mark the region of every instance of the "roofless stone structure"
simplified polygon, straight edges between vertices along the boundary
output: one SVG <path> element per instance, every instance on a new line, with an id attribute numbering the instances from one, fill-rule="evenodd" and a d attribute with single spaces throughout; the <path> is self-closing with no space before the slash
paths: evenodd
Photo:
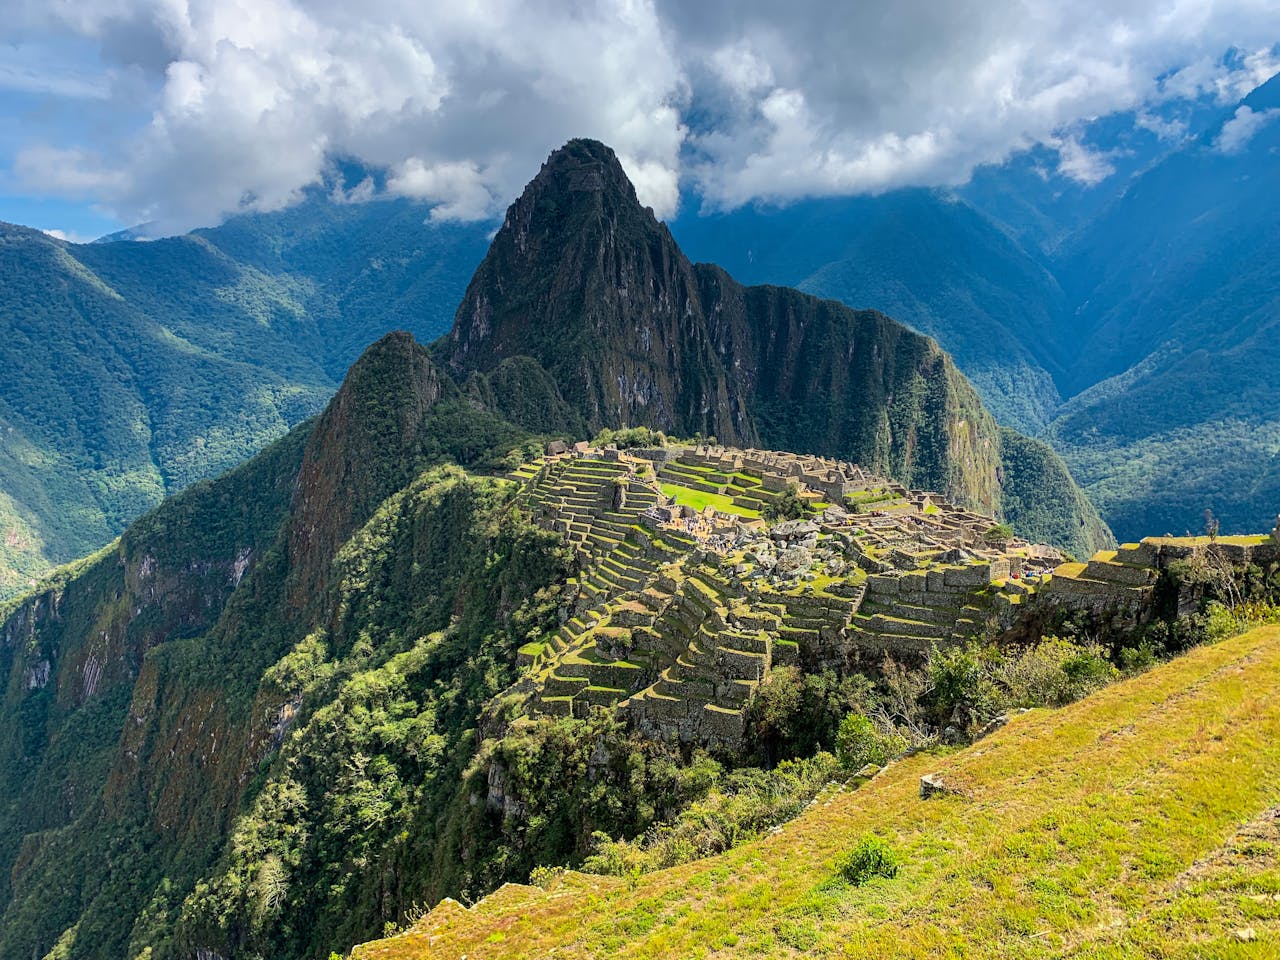
<path id="1" fill-rule="evenodd" d="M 734 748 L 744 736 L 747 705 L 771 670 L 783 664 L 816 668 L 925 657 L 932 648 L 1011 628 L 1031 612 L 1053 605 L 1139 622 L 1148 612 L 1160 568 L 1204 546 L 1193 540 L 1147 540 L 1076 563 L 1049 546 L 1006 537 L 994 519 L 958 508 L 936 493 L 914 491 L 841 460 L 701 444 L 625 450 L 555 443 L 544 458 L 511 474 L 523 486 L 518 500 L 537 522 L 560 533 L 580 550 L 582 569 L 562 597 L 562 626 L 550 642 L 520 649 L 526 673 L 517 685 L 535 713 L 582 716 L 595 707 L 614 708 L 649 735 Z M 1214 545 L 1242 563 L 1258 553 L 1280 554 L 1273 537 L 1223 538 Z M 777 504 L 794 496 L 808 504 L 806 519 L 769 521 Z"/>

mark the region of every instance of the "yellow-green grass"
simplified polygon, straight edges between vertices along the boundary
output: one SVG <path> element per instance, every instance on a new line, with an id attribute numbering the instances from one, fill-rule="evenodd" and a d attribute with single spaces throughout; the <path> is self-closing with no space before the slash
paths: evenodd
<path id="1" fill-rule="evenodd" d="M 442 957 L 744 957 L 1187 958 L 1280 957 L 1280 843 L 1237 835 L 1280 803 L 1280 627 L 1265 627 L 1189 654 L 1060 710 L 1026 713 L 975 746 L 946 756 L 921 754 L 900 761 L 856 791 L 834 791 L 779 833 L 719 856 L 628 881 L 571 874 L 549 890 L 512 888 L 469 911 L 446 905 L 404 935 L 358 948 L 360 960 Z M 882 836 L 902 859 L 897 876 L 852 887 L 834 881 L 836 861 L 869 832 Z M 919 799 L 919 777 L 936 772 L 962 793 Z"/>
<path id="2" fill-rule="evenodd" d="M 1206 546 L 1215 542 L 1222 545 L 1241 546 L 1260 546 L 1271 542 L 1270 534 L 1251 534 L 1249 535 L 1226 535 L 1213 538 L 1206 536 L 1182 537 L 1151 537 L 1146 539 L 1152 543 L 1162 545 L 1195 546 Z"/>
<path id="3" fill-rule="evenodd" d="M 675 498 L 677 504 L 688 506 L 701 513 L 708 505 L 720 512 L 755 519 L 761 516 L 761 512 L 739 506 L 733 503 L 730 497 L 705 491 L 701 491 L 670 483 L 661 483 L 660 487 L 664 495 Z"/>

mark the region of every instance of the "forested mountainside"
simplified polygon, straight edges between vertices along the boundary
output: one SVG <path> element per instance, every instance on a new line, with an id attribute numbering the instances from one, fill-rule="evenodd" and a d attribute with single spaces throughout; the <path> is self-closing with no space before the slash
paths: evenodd
<path id="1" fill-rule="evenodd" d="M 1193 641 L 1224 618 L 1175 617 L 1220 594 L 1202 555 L 1241 569 L 1240 589 L 1264 598 L 1280 583 L 1279 534 L 1204 545 L 1145 541 L 1074 564 L 964 507 L 827 458 L 669 442 L 651 430 L 607 431 L 581 455 L 502 419 L 481 398 L 501 393 L 510 362 L 458 385 L 409 334 L 392 333 L 367 350 L 325 411 L 223 478 L 198 483 L 133 524 L 117 544 L 70 567 L 0 614 L 0 896 L 0 956 L 78 958 L 313 958 L 373 937 L 447 896 L 473 900 L 542 866 L 573 864 L 623 874 L 716 851 L 795 815 L 837 771 L 834 748 L 857 770 L 866 716 L 896 702 L 916 731 L 974 731 L 1005 706 L 1073 696 Z M 868 735 L 875 751 L 902 749 L 907 732 Z M 956 684 L 935 687 L 930 666 L 955 672 Z M 1005 633 L 1027 646 L 986 646 Z M 971 688 L 970 671 L 997 671 Z"/>
<path id="2" fill-rule="evenodd" d="M 152 242 L 73 245 L 26 228 L 0 224 L 0 340 L 5 371 L 0 394 L 0 598 L 27 589 L 48 567 L 95 551 L 166 495 L 234 466 L 324 406 L 349 365 L 367 344 L 395 326 L 429 339 L 442 333 L 485 246 L 485 227 L 427 224 L 428 208 L 402 200 L 346 205 L 315 197 L 279 214 L 238 217 L 219 228 Z"/>
<path id="3" fill-rule="evenodd" d="M 1273 78 L 1237 104 L 1199 109 L 1186 139 L 1133 143 L 1138 127 L 1106 133 L 1099 148 L 1118 172 L 1090 187 L 1050 175 L 1052 164 L 1042 155 L 978 171 L 972 183 L 955 191 L 902 191 L 882 197 L 810 201 L 783 209 L 753 208 L 703 217 L 685 215 L 674 228 L 692 256 L 723 264 L 743 280 L 786 284 L 858 307 L 875 307 L 933 336 L 954 356 L 1001 422 L 1046 440 L 1061 454 L 1110 525 L 1123 540 L 1157 529 L 1178 533 L 1202 528 L 1205 508 L 1214 511 L 1226 531 L 1260 527 L 1274 514 L 1280 451 L 1280 401 L 1271 386 L 1280 296 L 1271 280 L 1277 269 L 1276 199 L 1280 183 L 1274 159 L 1280 136 L 1272 111 L 1280 104 L 1280 78 Z"/>

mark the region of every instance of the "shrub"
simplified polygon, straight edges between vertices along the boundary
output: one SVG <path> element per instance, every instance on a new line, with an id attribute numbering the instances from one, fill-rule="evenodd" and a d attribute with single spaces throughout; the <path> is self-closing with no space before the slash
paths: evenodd
<path id="1" fill-rule="evenodd" d="M 530 884 L 549 891 L 558 884 L 566 872 L 566 868 L 562 866 L 554 866 L 540 865 L 531 871 L 529 879 Z"/>
<path id="2" fill-rule="evenodd" d="M 899 868 L 899 861 L 897 855 L 887 842 L 874 835 L 868 834 L 859 839 L 853 850 L 837 863 L 837 874 L 843 880 L 853 886 L 860 886 L 877 877 L 890 879 L 896 876 Z"/>
<path id="3" fill-rule="evenodd" d="M 795 484 L 791 484 L 783 494 L 774 500 L 767 503 L 761 512 L 766 520 L 788 520 L 801 519 L 808 515 L 810 511 L 808 504 L 799 494 L 799 490 Z"/>
<path id="4" fill-rule="evenodd" d="M 602 430 L 592 441 L 593 445 L 599 447 L 612 445 L 620 449 L 639 447 L 660 447 L 666 445 L 667 437 L 662 432 L 641 426 Z"/>
<path id="5" fill-rule="evenodd" d="M 996 647 L 980 647 L 974 644 L 942 651 L 934 647 L 927 667 L 936 720 L 941 723 L 949 722 L 957 713 L 988 717 L 993 716 L 1003 710 L 1004 698 L 993 681 L 993 674 L 1002 656 Z"/>
<path id="6" fill-rule="evenodd" d="M 1122 671 L 1128 674 L 1139 674 L 1153 667 L 1163 655 L 1163 647 L 1156 644 L 1148 638 L 1144 638 L 1136 646 L 1119 649 L 1118 656 L 1119 664 Z"/>
<path id="7" fill-rule="evenodd" d="M 842 766 L 851 770 L 857 770 L 869 763 L 882 765 L 907 748 L 907 740 L 896 732 L 882 732 L 865 714 L 851 713 L 842 722 L 838 730 L 836 740 L 836 754 Z"/>
<path id="8" fill-rule="evenodd" d="M 984 533 L 983 538 L 987 543 L 1002 543 L 1006 542 L 1014 537 L 1014 532 L 1011 526 L 1007 524 L 999 524 L 991 527 Z"/>
<path id="9" fill-rule="evenodd" d="M 999 680 L 1006 690 L 1009 705 L 1022 707 L 1061 706 L 1074 701 L 1113 680 L 1117 671 L 1098 647 L 1082 645 L 1056 637 L 1048 637 L 1004 662 L 998 670 Z"/>

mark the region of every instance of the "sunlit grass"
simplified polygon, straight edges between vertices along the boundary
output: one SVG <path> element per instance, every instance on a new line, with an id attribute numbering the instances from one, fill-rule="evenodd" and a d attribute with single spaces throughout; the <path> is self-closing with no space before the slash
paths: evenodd
<path id="1" fill-rule="evenodd" d="M 720 512 L 752 519 L 760 518 L 761 512 L 735 505 L 730 497 L 710 492 L 695 490 L 690 488 L 663 482 L 660 486 L 664 495 L 675 500 L 677 504 L 689 507 L 701 513 L 708 505 Z"/>
<path id="2" fill-rule="evenodd" d="M 485 905 L 438 922 L 431 917 L 408 935 L 360 948 L 361 958 L 604 956 L 1115 957 L 1280 956 L 1280 871 L 1275 843 L 1231 844 L 1240 827 L 1280 803 L 1280 627 L 1267 627 L 1209 646 L 1059 710 L 1032 711 L 969 749 L 946 755 L 918 755 L 899 762 L 856 792 L 832 792 L 780 833 L 709 859 L 627 881 L 571 874 L 549 893 L 529 887 L 519 903 Z M 901 862 L 897 875 L 852 887 L 838 879 L 836 865 L 859 837 L 880 836 Z M 958 792 L 921 801 L 919 777 L 936 772 Z M 498 930 L 506 939 L 485 943 Z"/>

